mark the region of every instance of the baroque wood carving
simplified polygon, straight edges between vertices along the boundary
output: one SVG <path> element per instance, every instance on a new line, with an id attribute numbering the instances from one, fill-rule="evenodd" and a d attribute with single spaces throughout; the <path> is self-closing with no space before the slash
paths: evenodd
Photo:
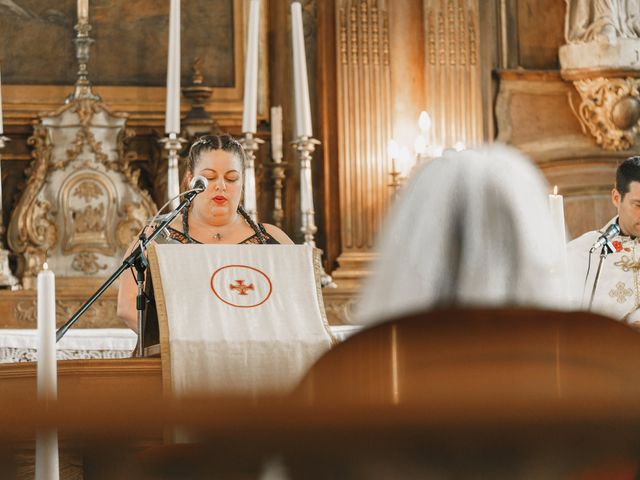
<path id="1" fill-rule="evenodd" d="M 339 162 L 342 246 L 343 252 L 339 259 L 340 269 L 336 272 L 337 278 L 348 274 L 344 270 L 362 270 L 364 264 L 370 260 L 371 250 L 389 199 L 388 176 L 387 142 L 391 135 L 391 111 L 388 15 L 385 2 L 377 0 L 343 0 L 338 2 L 336 31 L 338 47 L 338 117 L 342 119 L 338 128 L 339 138 Z"/>
<path id="2" fill-rule="evenodd" d="M 72 101 L 55 112 L 41 116 L 28 143 L 32 146 L 32 162 L 29 168 L 27 185 L 11 217 L 8 232 L 8 240 L 11 250 L 20 256 L 23 286 L 33 289 L 34 279 L 45 260 L 56 274 L 66 277 L 105 276 L 118 265 L 128 245 L 156 209 L 149 195 L 138 187 L 138 173 L 130 168 L 136 154 L 126 146 L 134 133 L 126 128 L 126 115 L 111 112 L 102 102 L 91 99 L 80 99 Z"/>
<path id="3" fill-rule="evenodd" d="M 481 72 L 479 57 L 478 0 L 424 0 L 424 26 L 426 46 L 425 51 L 425 83 L 427 108 L 433 119 L 430 142 L 445 147 L 452 147 L 458 142 L 462 142 L 466 145 L 480 145 L 483 141 L 483 126 Z"/>
<path id="4" fill-rule="evenodd" d="M 635 146 L 640 128 L 640 78 L 615 78 L 597 77 L 599 78 L 575 80 L 574 85 L 582 100 L 577 110 L 576 114 L 585 133 L 589 132 L 595 139 L 597 144 L 606 150 L 628 150 Z"/>

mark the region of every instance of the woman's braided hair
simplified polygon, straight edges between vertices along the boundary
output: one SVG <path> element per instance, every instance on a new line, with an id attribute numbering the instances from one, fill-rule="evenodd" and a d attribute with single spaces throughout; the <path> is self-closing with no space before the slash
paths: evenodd
<path id="1" fill-rule="evenodd" d="M 226 134 L 222 135 L 206 135 L 198 138 L 190 147 L 187 162 L 187 172 L 193 177 L 198 162 L 202 154 L 209 151 L 222 150 L 230 153 L 236 156 L 240 160 L 241 170 L 244 177 L 245 153 L 244 148 L 236 139 L 229 135 Z M 255 233 L 260 243 L 265 244 L 268 242 L 262 230 L 253 220 L 240 204 L 237 210 Z M 192 244 L 194 240 L 190 237 L 188 229 L 188 209 L 185 208 L 183 215 L 183 226 L 184 234 Z M 185 174 L 184 183 L 186 183 L 187 177 Z"/>

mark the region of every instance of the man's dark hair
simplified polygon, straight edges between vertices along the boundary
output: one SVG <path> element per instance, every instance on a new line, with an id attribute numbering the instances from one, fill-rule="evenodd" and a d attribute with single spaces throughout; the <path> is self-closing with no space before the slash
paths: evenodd
<path id="1" fill-rule="evenodd" d="M 618 166 L 616 174 L 616 189 L 620 193 L 622 200 L 629 191 L 629 186 L 632 181 L 640 182 L 640 156 L 634 156 L 625 160 Z"/>

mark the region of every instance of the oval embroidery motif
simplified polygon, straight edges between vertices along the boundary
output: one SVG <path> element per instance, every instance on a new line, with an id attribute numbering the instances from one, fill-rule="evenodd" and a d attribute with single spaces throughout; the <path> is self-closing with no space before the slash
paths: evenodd
<path id="1" fill-rule="evenodd" d="M 218 269 L 212 274 L 210 282 L 211 288 L 216 297 L 224 303 L 231 306 L 239 308 L 252 308 L 257 307 L 265 303 L 271 295 L 273 289 L 271 281 L 265 273 L 258 269 L 245 265 L 228 265 Z"/>

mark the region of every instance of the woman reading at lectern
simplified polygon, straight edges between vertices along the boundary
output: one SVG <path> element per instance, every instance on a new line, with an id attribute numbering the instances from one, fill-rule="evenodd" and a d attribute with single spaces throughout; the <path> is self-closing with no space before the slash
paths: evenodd
<path id="1" fill-rule="evenodd" d="M 196 176 L 204 176 L 208 181 L 207 189 L 193 199 L 189 209 L 182 212 L 166 230 L 158 242 L 202 244 L 292 244 L 291 239 L 281 230 L 273 225 L 256 223 L 250 217 L 240 204 L 243 187 L 244 148 L 230 135 L 220 136 L 203 136 L 193 143 L 189 152 L 185 183 L 188 184 Z M 118 298 L 117 314 L 133 331 L 137 330 L 137 320 L 135 304 L 137 291 L 134 276 L 125 274 L 121 277 Z M 137 242 L 133 243 L 126 255 L 134 248 Z"/>

